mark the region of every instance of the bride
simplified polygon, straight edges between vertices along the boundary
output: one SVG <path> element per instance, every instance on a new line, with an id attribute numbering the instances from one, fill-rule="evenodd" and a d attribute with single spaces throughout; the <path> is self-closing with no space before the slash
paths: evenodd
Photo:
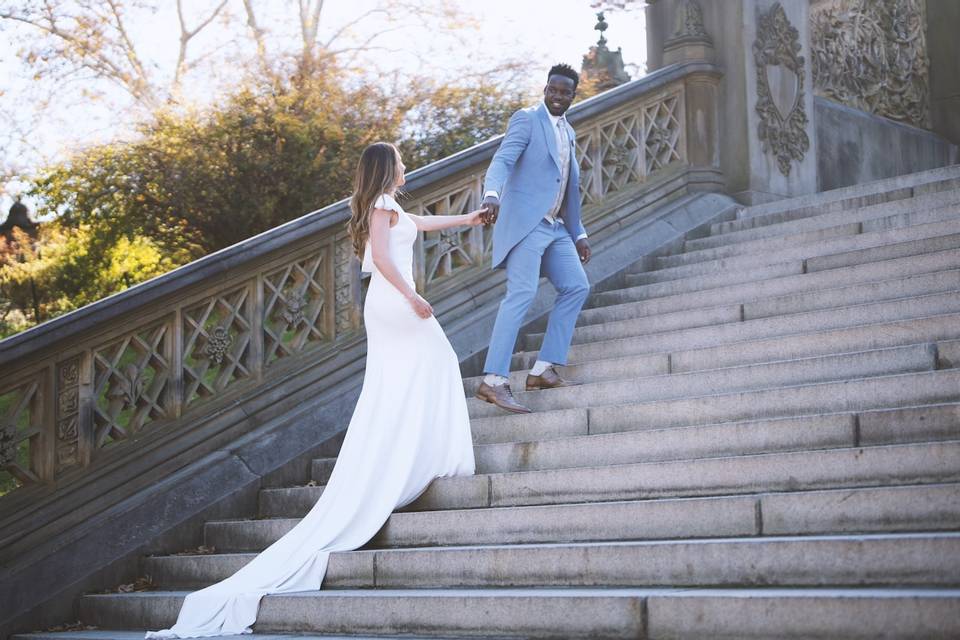
<path id="1" fill-rule="evenodd" d="M 362 258 L 363 270 L 372 273 L 363 311 L 368 343 L 363 386 L 335 466 L 322 495 L 310 512 L 291 530 L 229 578 L 187 596 L 173 628 L 145 634 L 148 640 L 250 633 L 262 595 L 320 589 L 330 552 L 354 550 L 367 542 L 381 528 L 393 510 L 414 501 L 436 477 L 474 474 L 475 464 L 467 408 L 457 358 L 426 300 L 416 292 L 413 276 L 413 245 L 419 231 L 433 231 L 456 226 L 480 224 L 484 209 L 457 216 L 417 216 L 406 213 L 392 196 L 404 182 L 404 166 L 395 146 L 379 141 L 364 149 L 356 170 L 349 229 L 355 253 Z"/>

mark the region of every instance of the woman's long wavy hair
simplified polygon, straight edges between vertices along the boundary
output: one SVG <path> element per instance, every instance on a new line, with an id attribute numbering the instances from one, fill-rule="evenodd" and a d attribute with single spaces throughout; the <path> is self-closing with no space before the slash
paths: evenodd
<path id="1" fill-rule="evenodd" d="M 349 232 L 355 254 L 362 260 L 370 228 L 370 217 L 376 197 L 384 193 L 391 193 L 396 185 L 398 176 L 398 150 L 394 145 L 384 142 L 376 142 L 366 147 L 362 153 L 358 162 L 354 182 L 354 189 L 350 200 L 351 216 L 348 225 Z"/>

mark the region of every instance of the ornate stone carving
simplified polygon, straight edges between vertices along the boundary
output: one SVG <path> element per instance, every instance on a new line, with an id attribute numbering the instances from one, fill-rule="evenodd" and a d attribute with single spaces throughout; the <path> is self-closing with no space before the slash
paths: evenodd
<path id="1" fill-rule="evenodd" d="M 300 324 L 305 320 L 304 311 L 306 304 L 306 300 L 304 296 L 299 294 L 294 294 L 289 296 L 284 297 L 283 302 L 284 306 L 281 315 L 282 319 L 290 325 L 295 326 Z"/>
<path id="2" fill-rule="evenodd" d="M 57 470 L 79 463 L 79 431 L 78 427 L 80 398 L 79 393 L 79 376 L 80 362 L 78 357 L 58 365 L 57 385 L 56 448 L 56 462 Z"/>
<path id="3" fill-rule="evenodd" d="M 924 3 L 920 0 L 833 0 L 811 8 L 811 40 L 813 52 L 812 68 L 815 91 L 820 95 L 852 107 L 925 128 L 929 125 L 929 64 L 926 47 Z"/>
<path id="4" fill-rule="evenodd" d="M 346 236 L 335 240 L 335 323 L 337 334 L 349 333 L 354 327 L 354 312 L 352 280 L 355 276 L 352 267 L 353 255 L 351 242 Z"/>
<path id="5" fill-rule="evenodd" d="M 122 369 L 122 373 L 117 372 L 114 377 L 114 382 L 107 391 L 107 397 L 116 402 L 124 403 L 128 405 L 136 405 L 143 393 L 145 386 L 145 382 L 135 364 L 128 364 Z"/>
<path id="6" fill-rule="evenodd" d="M 675 30 L 673 36 L 677 38 L 683 37 L 690 38 L 705 39 L 709 40 L 709 36 L 704 26 L 703 13 L 702 9 L 696 0 L 684 0 L 678 8 L 677 18 Z"/>
<path id="7" fill-rule="evenodd" d="M 756 70 L 757 98 L 755 109 L 759 116 L 758 135 L 765 152 L 775 155 L 781 174 L 789 176 L 792 160 L 801 161 L 811 144 L 805 129 L 808 121 L 804 106 L 803 80 L 805 60 L 800 54 L 801 46 L 797 29 L 791 25 L 782 6 L 777 2 L 765 13 L 757 13 L 757 37 L 753 45 Z"/>
<path id="8" fill-rule="evenodd" d="M 231 336 L 227 327 L 221 325 L 216 327 L 211 331 L 203 350 L 204 355 L 217 364 L 221 364 L 230 346 L 233 342 L 233 337 Z"/>
<path id="9" fill-rule="evenodd" d="M 0 468 L 13 464 L 16 460 L 17 450 L 16 431 L 14 425 L 8 424 L 0 425 Z"/>

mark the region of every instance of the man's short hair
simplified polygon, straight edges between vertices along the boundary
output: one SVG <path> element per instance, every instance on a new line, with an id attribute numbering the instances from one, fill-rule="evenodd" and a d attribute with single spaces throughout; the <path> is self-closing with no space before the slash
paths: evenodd
<path id="1" fill-rule="evenodd" d="M 547 80 L 554 75 L 560 75 L 568 78 L 572 80 L 574 84 L 574 89 L 576 89 L 579 82 L 579 75 L 572 67 L 563 63 L 555 65 L 549 70 Z"/>

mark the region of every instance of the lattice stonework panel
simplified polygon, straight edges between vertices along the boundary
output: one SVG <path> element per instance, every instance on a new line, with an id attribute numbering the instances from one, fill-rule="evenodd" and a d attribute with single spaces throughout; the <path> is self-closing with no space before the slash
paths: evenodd
<path id="1" fill-rule="evenodd" d="M 93 350 L 94 382 L 94 404 L 93 409 L 94 447 L 99 448 L 128 437 L 150 423 L 169 417 L 168 407 L 172 375 L 170 321 L 164 321 L 133 332 Z"/>
<path id="2" fill-rule="evenodd" d="M 578 133 L 576 143 L 580 172 L 581 207 L 598 202 L 603 198 L 602 182 L 597 171 L 597 144 L 598 134 L 593 130 Z"/>
<path id="3" fill-rule="evenodd" d="M 38 441 L 42 431 L 42 399 L 40 393 L 40 377 L 27 380 L 18 386 L 0 393 L 0 496 L 20 485 L 39 482 L 41 480 L 32 468 L 33 449 L 38 446 Z"/>
<path id="4" fill-rule="evenodd" d="M 81 462 L 80 455 L 80 370 L 81 362 L 78 356 L 58 365 L 56 377 L 57 390 L 56 421 L 56 469 L 58 473 Z"/>
<path id="5" fill-rule="evenodd" d="M 185 406 L 213 397 L 237 382 L 250 378 L 254 367 L 252 360 L 252 341 L 253 309 L 250 287 L 246 285 L 232 291 L 218 295 L 183 309 L 182 316 L 183 346 L 182 356 L 183 370 L 183 397 Z"/>
<path id="6" fill-rule="evenodd" d="M 302 352 L 334 338 L 333 267 L 329 248 L 325 246 L 313 253 L 263 275 L 263 299 L 264 363 L 270 364 L 276 361 Z"/>
<path id="7" fill-rule="evenodd" d="M 682 160 L 680 144 L 681 126 L 681 100 L 679 95 L 673 95 L 643 108 L 643 132 L 645 167 L 645 174 L 649 175 L 655 171 L 663 168 L 675 161 Z"/>
<path id="8" fill-rule="evenodd" d="M 613 122 L 601 126 L 599 139 L 600 151 L 600 171 L 604 195 L 621 189 L 629 182 L 640 180 L 642 176 L 640 153 L 641 143 L 641 119 L 639 114 L 631 113 Z"/>
<path id="9" fill-rule="evenodd" d="M 484 239 L 482 230 L 476 227 L 460 227 L 424 234 L 422 251 L 424 282 L 425 286 L 432 286 L 462 271 L 478 265 L 482 260 Z M 438 198 L 434 198 L 420 204 L 421 215 L 457 215 L 466 213 L 478 207 L 476 184 L 472 181 L 468 184 L 462 185 Z"/>

